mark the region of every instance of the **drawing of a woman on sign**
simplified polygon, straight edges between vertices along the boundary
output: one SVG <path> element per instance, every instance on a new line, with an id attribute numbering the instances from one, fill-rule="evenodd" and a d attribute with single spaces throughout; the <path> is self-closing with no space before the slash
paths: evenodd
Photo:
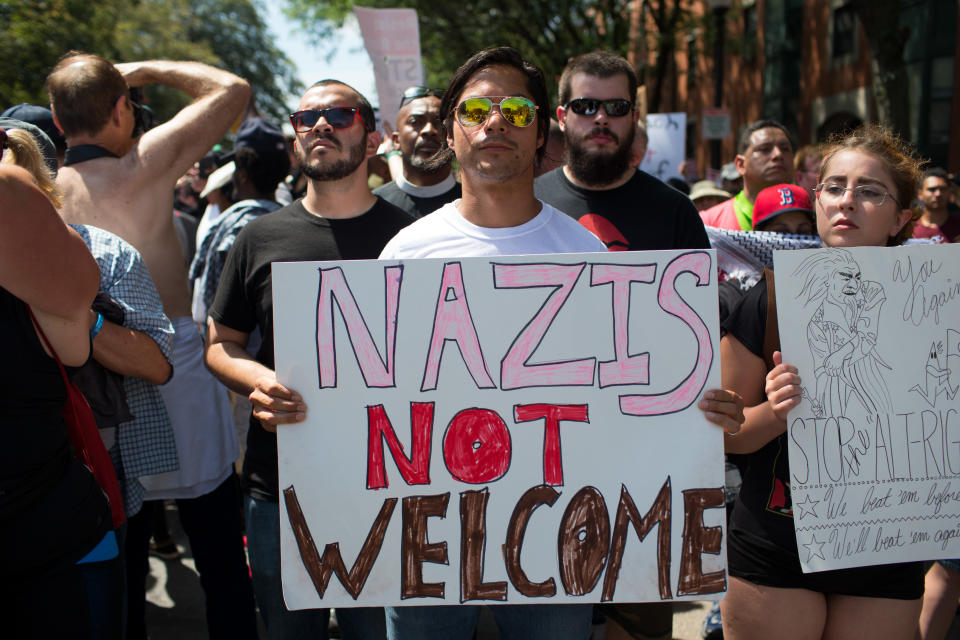
<path id="1" fill-rule="evenodd" d="M 847 415 L 851 399 L 859 403 L 872 419 L 879 413 L 893 413 L 890 395 L 880 368 L 890 369 L 876 351 L 880 310 L 886 296 L 880 283 L 863 280 L 860 267 L 849 252 L 842 248 L 814 253 L 802 262 L 793 275 L 804 280 L 798 299 L 803 299 L 803 305 L 819 304 L 807 326 L 807 339 L 813 358 L 817 392 L 812 396 L 805 390 L 817 417 Z"/>

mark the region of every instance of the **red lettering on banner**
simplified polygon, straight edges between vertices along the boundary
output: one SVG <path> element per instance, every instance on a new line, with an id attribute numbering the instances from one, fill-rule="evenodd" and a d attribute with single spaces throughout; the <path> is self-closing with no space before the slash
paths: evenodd
<path id="1" fill-rule="evenodd" d="M 560 421 L 589 422 L 588 405 L 568 405 L 531 404 L 527 405 L 515 405 L 514 410 L 516 422 L 527 422 L 545 418 L 543 462 L 544 484 L 558 486 L 563 484 L 563 476 L 560 431 Z"/>
<path id="2" fill-rule="evenodd" d="M 463 482 L 474 484 L 493 482 L 502 477 L 509 469 L 512 453 L 511 438 L 505 423 L 496 412 L 488 409 L 470 408 L 461 411 L 455 415 L 449 424 L 443 438 L 443 453 L 446 466 L 453 477 Z"/>
<path id="3" fill-rule="evenodd" d="M 418 403 L 413 401 L 410 406 L 411 422 L 411 455 L 407 457 L 402 446 L 382 405 L 367 407 L 368 423 L 367 489 L 379 489 L 388 487 L 389 483 L 386 474 L 382 440 L 386 440 L 392 456 L 405 482 L 409 485 L 430 484 L 429 470 L 432 441 L 432 430 L 434 410 L 434 402 Z"/>

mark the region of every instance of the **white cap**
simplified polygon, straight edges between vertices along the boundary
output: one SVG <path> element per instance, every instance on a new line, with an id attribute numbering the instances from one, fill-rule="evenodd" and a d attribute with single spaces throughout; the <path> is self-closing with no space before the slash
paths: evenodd
<path id="1" fill-rule="evenodd" d="M 214 191 L 223 187 L 231 181 L 236 168 L 235 163 L 231 161 L 211 173 L 207 179 L 206 185 L 200 195 L 200 198 L 205 198 Z"/>

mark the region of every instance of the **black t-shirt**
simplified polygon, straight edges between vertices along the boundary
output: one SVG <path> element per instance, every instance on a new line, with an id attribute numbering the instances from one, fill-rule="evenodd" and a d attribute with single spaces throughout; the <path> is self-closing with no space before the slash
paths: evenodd
<path id="1" fill-rule="evenodd" d="M 536 197 L 573 217 L 597 236 L 613 251 L 632 250 L 654 250 L 710 248 L 709 240 L 698 212 L 688 197 L 639 169 L 628 182 L 614 189 L 604 190 L 584 189 L 573 184 L 565 177 L 562 166 L 535 179 L 534 188 Z"/>
<path id="2" fill-rule="evenodd" d="M 270 368 L 274 368 L 274 353 L 271 262 L 365 259 L 376 259 L 387 242 L 413 219 L 396 207 L 379 198 L 374 206 L 362 215 L 347 219 L 327 219 L 308 213 L 299 200 L 270 214 L 251 221 L 238 236 L 227 257 L 215 299 L 208 313 L 214 320 L 236 330 L 248 333 L 259 327 L 263 340 L 255 360 Z M 242 476 L 244 488 L 253 498 L 275 501 L 279 498 L 276 435 L 263 429 L 259 422 L 251 416 Z"/>
<path id="3" fill-rule="evenodd" d="M 461 197 L 462 193 L 461 183 L 456 183 L 447 192 L 431 197 L 423 197 L 413 196 L 400 189 L 396 182 L 390 181 L 372 192 L 416 218 L 422 217 Z"/>
<path id="4" fill-rule="evenodd" d="M 743 481 L 731 521 L 731 527 L 747 532 L 756 538 L 761 538 L 781 549 L 796 552 L 796 540 L 794 530 L 786 433 L 772 440 L 756 452 L 743 456 L 745 460 Z M 767 282 L 762 278 L 759 283 L 746 292 L 723 323 L 723 329 L 738 340 L 752 353 L 762 359 L 767 315 Z"/>

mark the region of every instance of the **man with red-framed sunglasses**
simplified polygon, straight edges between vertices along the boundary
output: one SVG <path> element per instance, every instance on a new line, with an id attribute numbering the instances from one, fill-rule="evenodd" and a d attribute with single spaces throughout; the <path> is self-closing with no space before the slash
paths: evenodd
<path id="1" fill-rule="evenodd" d="M 278 461 L 276 431 L 279 425 L 303 421 L 306 409 L 299 394 L 277 382 L 274 366 L 271 262 L 375 259 L 387 241 L 413 218 L 370 192 L 367 183 L 367 160 L 375 154 L 380 142 L 370 103 L 353 88 L 337 80 L 322 80 L 308 89 L 290 120 L 296 134 L 294 146 L 301 170 L 308 180 L 306 195 L 287 206 L 250 221 L 238 235 L 226 259 L 213 304 L 209 309 L 206 361 L 212 372 L 236 393 L 249 397 L 253 406 L 242 473 L 248 549 L 257 603 L 271 639 L 325 638 L 329 614 L 327 609 L 288 611 L 284 604 L 280 581 Z M 383 638 L 383 611 L 368 608 L 337 610 L 344 639 Z M 262 342 L 255 356 L 247 352 L 253 334 L 259 332 Z"/>

